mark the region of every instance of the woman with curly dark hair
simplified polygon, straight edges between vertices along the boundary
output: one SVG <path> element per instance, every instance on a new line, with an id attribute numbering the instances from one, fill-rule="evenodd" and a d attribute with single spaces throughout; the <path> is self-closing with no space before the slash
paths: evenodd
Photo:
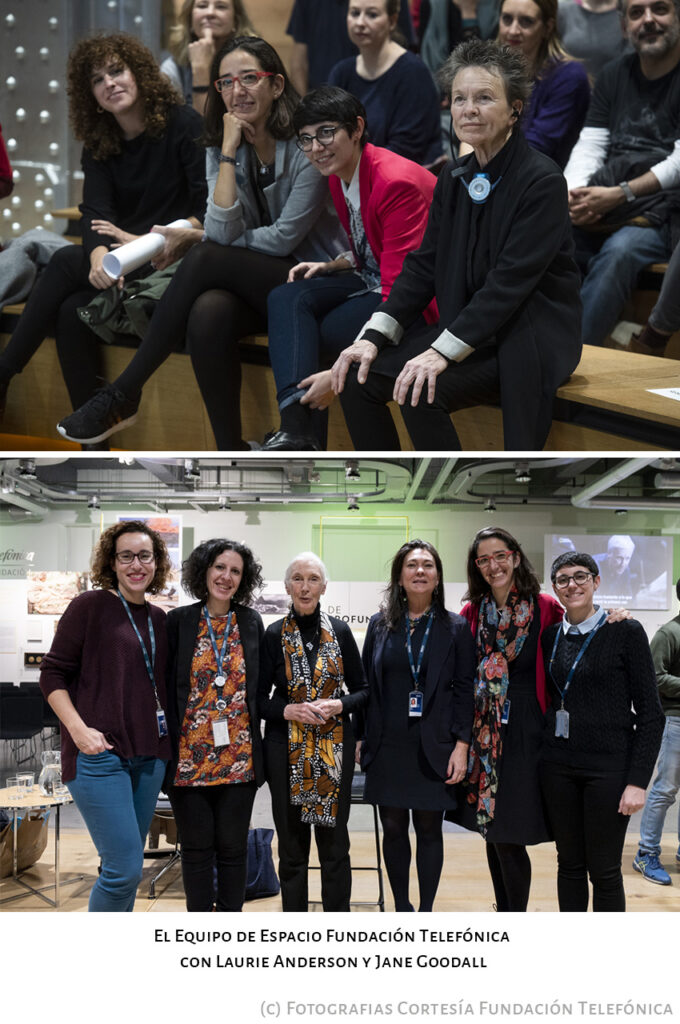
<path id="1" fill-rule="evenodd" d="M 241 434 L 240 397 L 241 373 L 239 340 L 267 329 L 267 295 L 276 286 L 284 283 L 293 264 L 306 260 L 327 261 L 338 255 L 347 241 L 335 215 L 326 181 L 295 144 L 293 114 L 298 98 L 279 56 L 267 42 L 257 37 L 238 37 L 221 49 L 216 56 L 211 73 L 214 80 L 206 108 L 205 133 L 209 195 L 205 223 L 207 240 L 186 255 L 157 307 L 148 332 L 127 368 L 99 395 L 57 425 L 65 438 L 90 444 L 109 436 L 136 416 L 145 382 L 173 350 L 187 347 L 219 450 L 247 449 Z"/>
<path id="2" fill-rule="evenodd" d="M 90 893 L 89 911 L 132 911 L 141 876 L 145 841 L 171 751 L 166 720 L 166 682 L 167 645 L 165 612 L 145 600 L 145 594 L 160 594 L 172 570 L 163 539 L 142 521 L 130 520 L 117 523 L 104 531 L 93 553 L 91 579 L 96 589 L 81 594 L 71 602 L 61 618 L 51 648 L 41 664 L 41 690 L 61 722 L 62 774 L 101 858 L 101 872 Z"/>
<path id="3" fill-rule="evenodd" d="M 238 36 L 256 36 L 255 31 L 246 11 L 243 0 L 184 0 L 176 22 L 170 32 L 169 55 L 161 64 L 161 70 L 184 95 L 186 103 L 192 105 L 199 114 L 203 115 L 210 86 L 210 71 L 215 55 L 229 40 Z"/>
<path id="4" fill-rule="evenodd" d="M 260 646 L 264 631 L 260 615 L 248 606 L 256 590 L 262 587 L 261 567 L 250 549 L 240 542 L 219 538 L 202 542 L 183 564 L 182 586 L 197 602 L 171 611 L 168 616 L 169 656 L 168 688 L 169 726 L 172 748 L 168 792 L 180 834 L 183 878 L 188 911 L 240 911 L 245 897 L 247 834 L 256 788 L 264 782 L 262 745 L 256 701 Z M 214 866 L 218 873 L 215 887 Z"/>
<path id="5" fill-rule="evenodd" d="M 67 71 L 70 121 L 76 138 L 83 142 L 82 165 L 84 174 L 82 212 L 83 244 L 58 249 L 36 285 L 9 344 L 0 357 L 0 417 L 11 377 L 22 371 L 45 337 L 54 331 L 60 361 L 74 409 L 94 393 L 100 373 L 98 344 L 89 326 L 78 317 L 76 308 L 87 305 L 98 292 L 114 284 L 101 264 L 111 245 L 127 242 L 159 225 L 167 240 L 154 264 L 160 270 L 177 260 L 200 236 L 207 195 L 203 152 L 197 141 L 201 131 L 201 118 L 185 105 L 166 77 L 160 73 L 152 53 L 134 37 L 121 33 L 80 40 L 70 54 Z M 163 230 L 163 226 L 179 218 L 188 218 L 194 228 Z M 150 271 L 148 263 L 133 276 L 143 276 Z"/>
<path id="6" fill-rule="evenodd" d="M 369 685 L 369 698 L 360 761 L 366 774 L 365 801 L 378 805 L 383 829 L 383 850 L 396 911 L 413 911 L 409 896 L 410 853 L 409 824 L 411 817 L 416 837 L 416 861 L 419 889 L 419 911 L 432 911 L 443 864 L 442 824 L 444 811 L 457 807 L 457 784 L 465 775 L 473 708 L 474 646 L 464 619 L 445 608 L 442 562 L 437 551 L 429 542 L 415 539 L 405 543 L 393 557 L 390 580 L 381 609 L 369 622 L 362 654 Z"/>

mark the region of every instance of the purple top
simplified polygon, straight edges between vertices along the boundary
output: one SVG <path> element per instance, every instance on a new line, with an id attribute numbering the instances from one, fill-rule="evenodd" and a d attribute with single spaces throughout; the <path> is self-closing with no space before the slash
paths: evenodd
<path id="1" fill-rule="evenodd" d="M 578 60 L 553 60 L 548 62 L 541 75 L 535 80 L 528 106 L 520 122 L 523 133 L 531 146 L 549 156 L 563 169 L 584 124 L 590 100 L 590 86 L 585 69 Z"/>
<path id="2" fill-rule="evenodd" d="M 71 602 L 61 618 L 50 650 L 41 663 L 40 685 L 46 699 L 55 690 L 66 689 L 76 709 L 87 725 L 104 733 L 114 752 L 123 758 L 138 756 L 152 756 L 168 760 L 171 754 L 169 739 L 158 737 L 155 697 L 138 639 L 117 594 L 109 590 L 93 590 L 80 595 Z M 134 620 L 150 655 L 151 649 L 147 618 L 147 606 L 150 610 L 156 641 L 155 678 L 161 706 L 167 708 L 165 677 L 167 657 L 166 616 L 162 609 L 152 605 L 129 604 Z M 78 749 L 66 728 L 61 727 L 62 773 L 65 782 L 75 778 Z"/>

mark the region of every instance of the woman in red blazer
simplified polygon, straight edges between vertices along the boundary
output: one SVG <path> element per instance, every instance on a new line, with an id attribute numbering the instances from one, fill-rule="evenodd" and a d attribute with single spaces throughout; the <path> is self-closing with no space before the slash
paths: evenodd
<path id="1" fill-rule="evenodd" d="M 312 427 L 311 409 L 324 409 L 332 399 L 329 371 L 318 373 L 319 363 L 330 365 L 337 354 L 351 341 L 382 300 L 386 298 L 408 252 L 418 247 L 423 235 L 436 178 L 422 167 L 386 149 L 368 144 L 365 109 L 359 100 L 341 88 L 324 86 L 308 94 L 297 107 L 294 118 L 298 146 L 328 181 L 338 216 L 348 235 L 350 249 L 331 262 L 296 264 L 289 273 L 288 283 L 272 291 L 268 299 L 269 353 L 277 384 L 277 397 L 281 414 L 281 428 L 268 438 L 263 448 L 270 450 L 303 450 L 320 448 Z M 436 322 L 437 314 L 434 301 L 424 313 L 425 322 Z"/>

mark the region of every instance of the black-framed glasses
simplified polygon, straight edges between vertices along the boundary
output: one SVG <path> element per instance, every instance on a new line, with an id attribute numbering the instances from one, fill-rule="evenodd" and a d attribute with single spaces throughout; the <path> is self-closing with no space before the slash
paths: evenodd
<path id="1" fill-rule="evenodd" d="M 136 557 L 141 564 L 149 564 L 155 560 L 154 552 L 146 549 L 139 552 L 126 551 L 116 552 L 115 557 L 121 564 L 126 565 L 132 564 Z"/>
<path id="2" fill-rule="evenodd" d="M 596 573 L 580 570 L 571 575 L 558 575 L 554 581 L 554 586 L 560 590 L 566 590 L 572 581 L 579 586 L 584 585 L 591 577 L 595 579 Z"/>
<path id="3" fill-rule="evenodd" d="M 238 83 L 245 89 L 254 89 L 262 78 L 270 77 L 274 77 L 274 73 L 262 71 L 250 71 L 239 75 L 229 75 L 223 76 L 214 81 L 214 86 L 218 92 L 229 92 L 233 89 L 235 84 Z"/>
<path id="4" fill-rule="evenodd" d="M 488 556 L 482 556 L 475 559 L 475 564 L 481 569 L 486 568 L 492 560 L 497 564 L 502 566 L 506 564 L 513 554 L 513 552 L 509 550 L 500 550 Z"/>
<path id="5" fill-rule="evenodd" d="M 296 139 L 296 144 L 301 151 L 308 152 L 312 150 L 314 141 L 317 141 L 320 145 L 324 147 L 332 143 L 335 135 L 337 131 L 344 127 L 344 125 L 329 126 L 329 125 L 320 127 L 315 135 L 307 134 L 299 134 Z"/>

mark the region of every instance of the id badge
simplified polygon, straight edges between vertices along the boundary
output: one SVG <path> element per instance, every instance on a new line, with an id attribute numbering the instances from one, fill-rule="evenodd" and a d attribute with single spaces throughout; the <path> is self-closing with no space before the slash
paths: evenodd
<path id="1" fill-rule="evenodd" d="M 506 698 L 503 705 L 501 713 L 501 724 L 507 725 L 509 721 L 510 711 L 510 700 Z"/>
<path id="2" fill-rule="evenodd" d="M 212 722 L 213 738 L 215 747 L 225 746 L 230 744 L 227 719 L 219 719 Z"/>
<path id="3" fill-rule="evenodd" d="M 423 696 L 422 692 L 417 690 L 409 692 L 409 717 L 411 718 L 422 717 L 423 709 Z"/>
<path id="4" fill-rule="evenodd" d="M 158 709 L 156 712 L 158 731 L 159 738 L 167 737 L 168 733 L 168 728 L 165 713 L 162 709 Z"/>
<path id="5" fill-rule="evenodd" d="M 555 730 L 555 736 L 561 738 L 569 738 L 569 712 L 563 709 L 561 709 L 556 711 Z"/>

